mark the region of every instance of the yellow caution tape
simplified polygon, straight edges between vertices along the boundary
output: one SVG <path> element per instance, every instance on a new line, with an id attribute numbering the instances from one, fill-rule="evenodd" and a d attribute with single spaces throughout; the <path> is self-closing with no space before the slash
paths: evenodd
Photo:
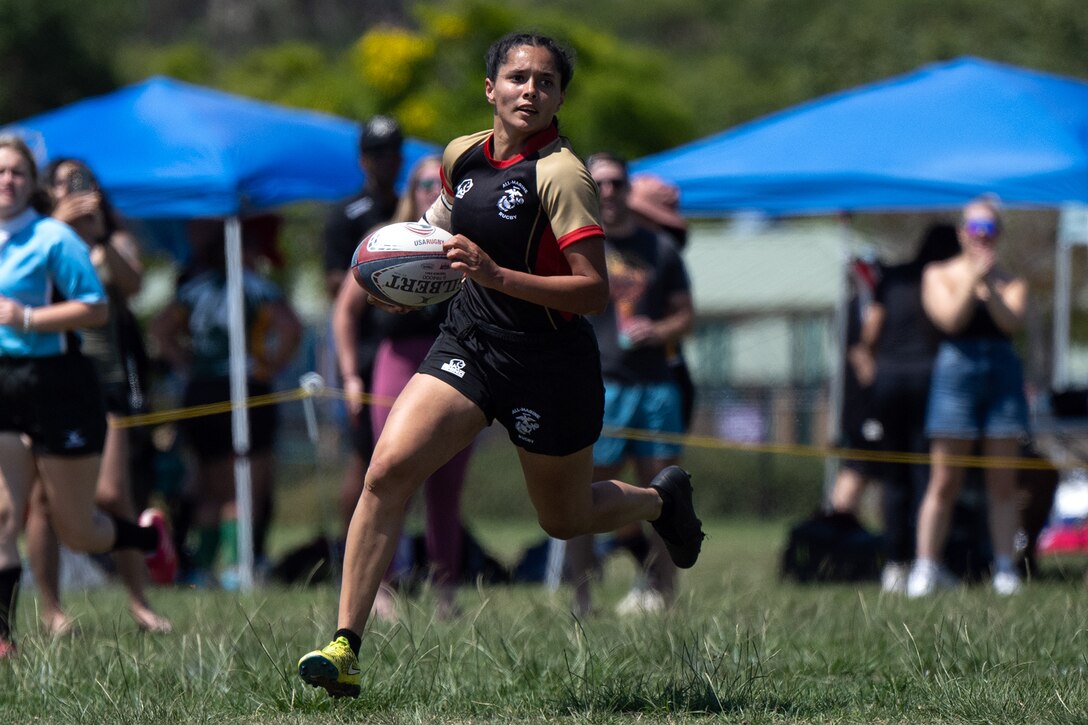
<path id="1" fill-rule="evenodd" d="M 603 435 L 634 440 L 672 443 L 683 446 L 722 450 L 823 458 L 834 457 L 846 460 L 912 464 L 928 464 L 933 460 L 931 454 L 839 448 L 794 444 L 732 442 L 709 436 L 667 433 L 634 429 L 605 427 Z M 229 412 L 233 408 L 230 400 L 221 402 L 110 419 L 111 428 L 128 428 L 155 425 L 214 414 Z M 946 463 L 953 466 L 976 468 L 1008 468 L 1022 470 L 1050 470 L 1082 467 L 1075 464 L 1059 466 L 1045 459 L 1026 457 L 945 456 Z M 250 408 L 315 397 L 349 399 L 345 390 L 325 387 L 312 391 L 301 388 L 247 398 L 245 405 Z M 365 405 L 391 406 L 394 398 L 363 393 L 356 398 Z"/>

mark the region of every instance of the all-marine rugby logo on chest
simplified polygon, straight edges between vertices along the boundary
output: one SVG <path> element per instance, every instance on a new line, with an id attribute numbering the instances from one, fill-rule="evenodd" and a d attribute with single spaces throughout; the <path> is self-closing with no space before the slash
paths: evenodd
<path id="1" fill-rule="evenodd" d="M 508 180 L 502 184 L 502 194 L 497 203 L 497 207 L 501 218 L 512 221 L 517 219 L 516 209 L 525 203 L 528 191 L 527 187 L 521 182 L 517 180 Z"/>

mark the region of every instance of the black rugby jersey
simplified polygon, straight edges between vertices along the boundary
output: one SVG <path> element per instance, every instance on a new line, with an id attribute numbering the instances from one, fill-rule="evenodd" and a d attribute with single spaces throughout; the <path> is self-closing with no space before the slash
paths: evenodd
<path id="1" fill-rule="evenodd" d="M 596 185 L 565 137 L 559 136 L 556 124 L 530 139 L 526 152 L 505 161 L 494 160 L 491 151 L 493 131 L 485 131 L 453 140 L 445 149 L 442 172 L 444 201 L 452 207 L 450 231 L 467 237 L 482 248 L 499 266 L 544 276 L 569 275 L 571 271 L 561 249 L 594 235 L 603 237 Z M 529 332 L 553 330 L 568 326 L 578 316 L 521 300 L 468 280 L 453 303 L 474 318 L 505 329 Z"/>

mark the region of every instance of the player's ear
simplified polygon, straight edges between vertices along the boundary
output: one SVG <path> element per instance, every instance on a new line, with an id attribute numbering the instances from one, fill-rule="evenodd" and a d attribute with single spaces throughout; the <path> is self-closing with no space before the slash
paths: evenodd
<path id="1" fill-rule="evenodd" d="M 490 78 L 485 78 L 485 96 L 490 104 L 495 105 L 494 92 L 494 84 Z"/>

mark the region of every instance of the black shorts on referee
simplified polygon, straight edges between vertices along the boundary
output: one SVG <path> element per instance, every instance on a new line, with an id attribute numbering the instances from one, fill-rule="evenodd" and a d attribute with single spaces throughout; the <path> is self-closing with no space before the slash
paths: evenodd
<path id="1" fill-rule="evenodd" d="M 533 453 L 557 456 L 569 455 L 592 445 L 601 434 L 604 405 L 604 392 L 597 341 L 590 325 L 583 319 L 560 331 L 537 333 L 511 332 L 480 322 L 465 319 L 454 304 L 436 342 L 419 368 L 419 372 L 433 376 L 449 384 L 475 403 L 484 413 L 489 423 L 496 419 L 507 429 L 510 440 L 517 446 Z"/>
<path id="2" fill-rule="evenodd" d="M 37 358 L 15 357 L 0 357 L 0 432 L 14 432 L 26 434 L 31 439 L 33 452 L 38 455 L 81 456 L 102 454 L 107 427 L 101 387 L 92 362 L 78 353 L 73 353 Z"/>

